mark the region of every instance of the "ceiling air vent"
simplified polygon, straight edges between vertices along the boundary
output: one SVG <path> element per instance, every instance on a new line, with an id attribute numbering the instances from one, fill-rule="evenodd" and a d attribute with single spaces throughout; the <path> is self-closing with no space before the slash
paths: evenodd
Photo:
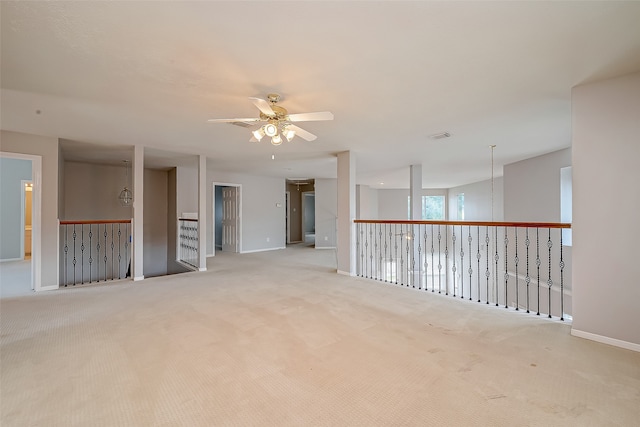
<path id="1" fill-rule="evenodd" d="M 430 138 L 435 140 L 440 139 L 442 139 L 450 137 L 452 135 L 448 132 L 443 132 L 435 134 L 429 136 Z"/>

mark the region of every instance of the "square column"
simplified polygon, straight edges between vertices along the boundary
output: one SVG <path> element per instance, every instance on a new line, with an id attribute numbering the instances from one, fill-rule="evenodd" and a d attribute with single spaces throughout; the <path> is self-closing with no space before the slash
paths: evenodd
<path id="1" fill-rule="evenodd" d="M 198 162 L 198 243 L 199 271 L 206 271 L 206 240 L 207 220 L 206 193 L 207 187 L 206 176 L 207 172 L 206 165 L 206 156 L 200 155 L 198 157 L 199 164 Z"/>
<path id="2" fill-rule="evenodd" d="M 132 226 L 133 246 L 133 263 L 132 267 L 133 271 L 133 281 L 144 280 L 143 259 L 143 250 L 144 244 L 143 231 L 144 215 L 143 217 L 144 185 L 144 147 L 137 144 L 134 148 L 133 171 L 133 222 Z"/>
<path id="3" fill-rule="evenodd" d="M 337 267 L 338 273 L 353 276 L 355 275 L 355 228 L 353 222 L 356 216 L 356 186 L 355 181 L 356 171 L 354 154 L 349 151 L 338 153 L 337 160 L 337 251 Z"/>

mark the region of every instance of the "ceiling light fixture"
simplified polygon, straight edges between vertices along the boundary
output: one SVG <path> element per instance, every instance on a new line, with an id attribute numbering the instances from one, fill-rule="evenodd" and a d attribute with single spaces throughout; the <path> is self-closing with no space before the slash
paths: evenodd
<path id="1" fill-rule="evenodd" d="M 283 134 L 289 143 L 295 136 L 295 132 L 293 129 L 285 128 L 287 127 L 283 128 Z"/>
<path id="2" fill-rule="evenodd" d="M 280 135 L 278 134 L 276 134 L 276 135 L 272 137 L 271 142 L 273 145 L 277 146 L 281 144 L 282 144 L 282 139 Z"/>
<path id="3" fill-rule="evenodd" d="M 118 197 L 120 204 L 124 207 L 128 207 L 132 205 L 133 199 L 133 195 L 131 191 L 127 188 L 128 182 L 128 176 L 129 160 L 123 160 L 125 167 L 125 185 L 123 189 L 120 193 Z"/>
<path id="4" fill-rule="evenodd" d="M 252 132 L 254 137 L 259 141 L 265 136 L 265 133 L 262 127 Z"/>
<path id="5" fill-rule="evenodd" d="M 276 136 L 278 132 L 277 126 L 276 125 L 272 123 L 268 123 L 262 128 L 267 136 L 272 137 Z"/>

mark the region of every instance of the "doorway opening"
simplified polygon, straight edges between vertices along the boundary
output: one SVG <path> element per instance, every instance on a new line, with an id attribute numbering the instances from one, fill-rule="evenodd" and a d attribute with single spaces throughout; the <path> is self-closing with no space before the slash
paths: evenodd
<path id="1" fill-rule="evenodd" d="M 214 237 L 213 253 L 214 257 L 216 250 L 224 252 L 235 253 L 241 252 L 241 184 L 219 183 L 214 183 L 213 195 L 214 219 L 213 217 L 214 228 L 213 233 Z"/>
<path id="2" fill-rule="evenodd" d="M 35 291 L 43 290 L 41 284 L 41 206 L 42 156 L 14 153 L 0 152 L 0 168 L 3 199 L 2 203 L 4 207 L 1 224 L 2 230 L 2 243 L 0 253 L 0 280 L 3 284 L 2 289 L 2 296 L 15 296 Z"/>
<path id="3" fill-rule="evenodd" d="M 286 220 L 287 244 L 302 244 L 310 246 L 315 246 L 315 179 L 286 179 L 285 199 L 286 201 Z"/>

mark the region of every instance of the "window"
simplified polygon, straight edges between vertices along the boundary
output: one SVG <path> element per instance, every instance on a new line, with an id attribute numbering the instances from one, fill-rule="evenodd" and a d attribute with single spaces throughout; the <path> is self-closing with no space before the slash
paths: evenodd
<path id="1" fill-rule="evenodd" d="M 457 219 L 461 221 L 464 221 L 464 193 L 461 193 L 457 195 Z"/>
<path id="2" fill-rule="evenodd" d="M 445 196 L 422 196 L 422 219 L 427 220 L 445 220 Z M 412 217 L 411 216 L 411 196 L 408 196 L 408 218 Z"/>

